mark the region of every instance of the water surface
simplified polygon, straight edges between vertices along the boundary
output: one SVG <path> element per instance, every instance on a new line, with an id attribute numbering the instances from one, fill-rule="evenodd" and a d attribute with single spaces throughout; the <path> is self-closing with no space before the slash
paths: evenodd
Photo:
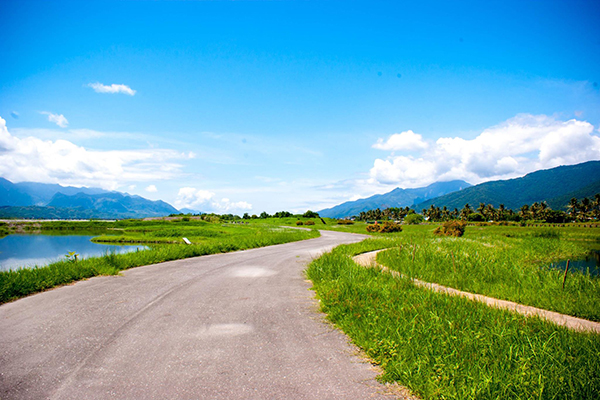
<path id="1" fill-rule="evenodd" d="M 31 234 L 12 234 L 0 239 L 0 270 L 6 270 L 45 265 L 60 259 L 65 259 L 66 254 L 73 251 L 78 254 L 78 259 L 99 256 L 109 253 L 125 253 L 148 248 L 142 245 L 118 245 L 93 243 L 89 240 L 94 236 L 88 235 L 53 235 Z"/>
<path id="2" fill-rule="evenodd" d="M 586 256 L 585 258 L 577 260 L 569 260 L 569 271 L 579 271 L 585 273 L 589 272 L 590 275 L 595 276 L 600 276 L 600 250 L 591 250 Z M 564 261 L 556 262 L 551 264 L 551 268 L 556 268 L 564 271 L 566 268 L 567 260 L 562 260 Z"/>

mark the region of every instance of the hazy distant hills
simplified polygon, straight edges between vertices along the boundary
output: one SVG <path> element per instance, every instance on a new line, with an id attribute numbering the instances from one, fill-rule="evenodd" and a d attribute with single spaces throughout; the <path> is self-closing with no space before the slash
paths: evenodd
<path id="1" fill-rule="evenodd" d="M 492 204 L 496 207 L 503 203 L 506 208 L 517 210 L 523 205 L 544 201 L 553 209 L 564 209 L 573 196 L 580 200 L 584 197 L 593 197 L 596 193 L 600 193 L 600 161 L 591 161 L 585 163 L 568 166 L 562 166 L 546 170 L 537 171 L 516 179 L 493 181 L 473 186 L 457 192 L 451 193 L 416 204 L 415 209 L 418 213 L 424 208 L 429 208 L 432 204 L 438 207 L 456 208 L 460 210 L 465 204 L 469 204 L 472 208 L 476 208 L 480 203 Z"/>
<path id="2" fill-rule="evenodd" d="M 174 207 L 162 201 L 152 201 L 139 196 L 134 196 L 117 192 L 111 192 L 97 188 L 87 188 L 65 187 L 59 185 L 28 182 L 14 184 L 6 179 L 0 178 L 0 218 L 30 218 L 53 219 L 126 218 L 136 218 L 162 216 L 178 212 Z"/>
<path id="3" fill-rule="evenodd" d="M 61 193 L 67 195 L 74 195 L 78 193 L 93 194 L 110 193 L 112 192 L 97 188 L 80 188 L 67 186 L 63 186 L 56 184 L 49 184 L 30 182 L 13 183 L 5 179 L 0 177 L 0 206 L 44 206 L 49 203 L 56 193 Z"/>
<path id="4" fill-rule="evenodd" d="M 371 196 L 371 197 L 354 201 L 349 201 L 334 207 L 319 211 L 319 215 L 323 217 L 340 218 L 357 215 L 361 212 L 378 208 L 383 209 L 390 207 L 401 207 L 412 206 L 423 201 L 463 189 L 472 185 L 462 180 L 455 180 L 446 182 L 437 182 L 422 188 L 405 189 L 397 188 L 392 191 L 385 194 Z"/>

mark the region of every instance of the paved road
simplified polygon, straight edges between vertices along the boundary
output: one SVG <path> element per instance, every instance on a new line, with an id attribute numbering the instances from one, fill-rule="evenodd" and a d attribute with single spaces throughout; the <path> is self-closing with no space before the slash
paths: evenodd
<path id="1" fill-rule="evenodd" d="M 389 398 L 383 395 L 384 387 L 374 380 L 375 372 L 355 355 L 345 336 L 323 322 L 315 301 L 302 272 L 310 258 L 338 244 L 360 241 L 362 236 L 333 232 L 322 232 L 322 238 L 228 254 L 214 255 L 126 270 L 121 276 L 95 278 L 33 296 L 0 306 L 0 399 L 175 399 L 346 399 Z"/>

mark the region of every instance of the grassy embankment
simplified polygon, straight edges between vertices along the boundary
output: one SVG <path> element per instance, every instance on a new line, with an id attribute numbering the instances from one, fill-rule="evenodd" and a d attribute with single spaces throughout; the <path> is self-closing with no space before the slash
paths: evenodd
<path id="1" fill-rule="evenodd" d="M 416 262 L 437 248 L 464 242 L 465 246 L 477 240 L 488 243 L 489 239 L 465 238 L 439 241 L 430 235 L 431 227 L 411 227 L 391 239 L 378 239 L 340 247 L 312 262 L 307 271 L 328 318 L 338 326 L 384 370 L 381 380 L 398 382 L 426 399 L 594 399 L 600 392 L 600 335 L 574 332 L 534 317 L 529 318 L 504 310 L 494 309 L 480 303 L 435 292 L 413 285 L 408 278 L 395 278 L 376 269 L 359 267 L 350 259 L 352 255 L 404 242 L 401 252 L 410 254 L 412 263 L 411 243 L 419 246 L 415 255 Z M 475 251 L 474 258 L 480 247 L 463 247 L 463 251 Z M 486 280 L 485 275 L 470 275 L 476 280 Z M 501 241 L 491 248 L 502 252 Z M 532 251 L 537 252 L 547 247 L 543 244 Z M 399 254 L 395 249 L 386 258 Z M 489 267 L 493 272 L 493 262 Z"/>
<path id="2" fill-rule="evenodd" d="M 112 275 L 129 268 L 191 257 L 267 246 L 312 238 L 319 235 L 317 231 L 308 231 L 252 226 L 231 226 L 223 227 L 222 224 L 199 221 L 158 222 L 154 221 L 130 221 L 106 225 L 121 234 L 101 236 L 111 242 L 129 242 L 136 238 L 142 243 L 153 243 L 160 241 L 167 243 L 181 242 L 182 235 L 188 235 L 193 244 L 189 245 L 170 244 L 154 245 L 148 250 L 124 254 L 109 254 L 105 256 L 79 260 L 64 260 L 47 266 L 9 271 L 0 271 L 0 303 L 6 302 L 57 286 L 98 275 Z M 98 224 L 107 223 L 42 223 L 42 232 L 53 231 L 58 232 L 73 228 L 73 224 L 80 229 L 91 230 L 99 228 Z M 74 228 L 73 233 L 79 232 Z"/>
<path id="3" fill-rule="evenodd" d="M 563 288 L 564 270 L 548 268 L 551 263 L 568 259 L 574 260 L 585 256 L 591 246 L 600 244 L 600 229 L 580 228 L 533 228 L 489 226 L 485 227 L 468 227 L 463 238 L 435 237 L 428 231 L 398 236 L 396 240 L 388 246 L 396 248 L 378 254 L 378 262 L 409 277 L 440 284 L 462 290 L 520 303 L 600 322 L 600 277 L 592 276 L 585 271 L 570 269 Z"/>

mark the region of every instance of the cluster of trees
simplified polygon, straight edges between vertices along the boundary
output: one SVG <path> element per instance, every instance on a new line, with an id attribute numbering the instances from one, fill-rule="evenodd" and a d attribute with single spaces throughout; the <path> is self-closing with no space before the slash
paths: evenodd
<path id="1" fill-rule="evenodd" d="M 585 198 L 579 201 L 575 198 L 570 199 L 567 212 L 551 209 L 546 202 L 535 202 L 530 205 L 523 205 L 517 212 L 506 208 L 502 203 L 496 208 L 491 204 L 480 203 L 476 209 L 467 204 L 460 210 L 456 208 L 450 210 L 445 206 L 441 208 L 432 205 L 427 209 L 423 209 L 421 214 L 429 221 L 438 222 L 457 220 L 477 222 L 478 221 L 513 221 L 517 222 L 527 220 L 545 221 L 551 223 L 562 223 L 572 221 L 588 221 L 594 219 L 600 219 L 600 194 L 596 194 L 592 199 Z M 354 218 L 360 220 L 401 220 L 416 212 L 408 207 L 396 208 L 391 207 L 383 210 L 378 209 L 362 212 Z"/>
<path id="2" fill-rule="evenodd" d="M 395 207 L 391 207 L 383 210 L 378 209 L 371 210 L 364 212 L 359 212 L 361 213 L 353 218 L 363 221 L 374 220 L 401 220 L 409 214 L 415 213 L 416 212 L 408 207 L 400 208 Z"/>
<path id="3" fill-rule="evenodd" d="M 252 219 L 281 218 L 294 217 L 315 218 L 319 218 L 319 214 L 310 210 L 309 210 L 303 214 L 293 214 L 287 211 L 283 211 L 277 212 L 271 215 L 264 211 L 258 216 L 256 215 L 250 215 L 246 212 L 241 219 Z"/>
<path id="4" fill-rule="evenodd" d="M 571 217 L 576 220 L 583 221 L 593 219 L 600 219 L 600 193 L 598 193 L 591 199 L 585 197 L 579 202 L 576 198 L 572 198 L 567 206 L 568 212 Z"/>

